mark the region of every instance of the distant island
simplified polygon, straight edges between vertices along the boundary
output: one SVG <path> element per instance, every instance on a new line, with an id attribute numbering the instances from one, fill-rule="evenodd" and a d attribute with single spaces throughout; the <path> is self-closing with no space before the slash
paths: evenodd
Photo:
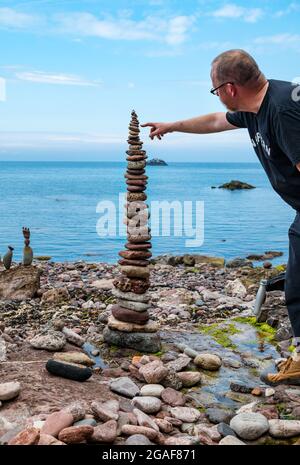
<path id="1" fill-rule="evenodd" d="M 239 181 L 235 180 L 233 180 L 228 183 L 222 185 L 218 187 L 221 188 L 232 190 L 241 189 L 252 189 L 256 187 L 244 182 Z M 212 188 L 214 188 L 213 186 Z"/>
<path id="2" fill-rule="evenodd" d="M 156 158 L 154 158 L 150 160 L 145 164 L 152 166 L 167 166 L 167 163 L 163 160 Z"/>

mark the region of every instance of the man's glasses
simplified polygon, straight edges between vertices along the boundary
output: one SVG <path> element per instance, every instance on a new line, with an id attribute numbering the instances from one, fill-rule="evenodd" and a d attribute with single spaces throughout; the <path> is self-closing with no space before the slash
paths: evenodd
<path id="1" fill-rule="evenodd" d="M 233 85 L 235 83 L 231 82 L 226 82 L 224 83 L 219 86 L 215 88 L 212 88 L 210 91 L 210 93 L 214 94 L 212 95 L 217 95 L 218 97 L 218 93 L 217 90 L 224 86 L 224 85 L 229 84 Z"/>

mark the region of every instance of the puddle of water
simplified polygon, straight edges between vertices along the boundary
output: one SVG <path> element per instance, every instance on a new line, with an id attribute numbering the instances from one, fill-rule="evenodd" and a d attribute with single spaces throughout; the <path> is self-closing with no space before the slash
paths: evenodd
<path id="1" fill-rule="evenodd" d="M 100 355 L 95 356 L 91 354 L 94 350 L 98 350 L 97 348 L 90 343 L 86 342 L 82 347 L 85 352 L 94 362 L 95 363 L 94 368 L 98 368 L 98 367 L 102 369 L 108 368 L 108 367 L 104 362 L 100 356 Z"/>

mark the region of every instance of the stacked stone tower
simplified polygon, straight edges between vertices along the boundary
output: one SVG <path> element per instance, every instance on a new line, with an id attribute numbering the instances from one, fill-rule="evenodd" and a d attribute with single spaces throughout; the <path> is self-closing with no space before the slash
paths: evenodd
<path id="1" fill-rule="evenodd" d="M 156 352 L 160 350 L 160 340 L 157 330 L 157 325 L 150 318 L 149 311 L 150 307 L 148 289 L 150 285 L 149 259 L 152 255 L 150 250 L 152 246 L 150 241 L 151 237 L 148 225 L 149 211 L 146 202 L 147 196 L 145 192 L 148 178 L 145 173 L 146 161 L 146 152 L 142 148 L 143 142 L 140 141 L 139 135 L 140 131 L 138 118 L 136 113 L 132 110 L 129 131 L 127 158 L 127 170 L 125 174 L 127 189 L 127 195 L 125 223 L 127 227 L 127 242 L 123 251 L 119 252 L 121 258 L 118 262 L 120 267 L 121 275 L 114 280 L 113 295 L 118 298 L 118 303 L 112 307 L 107 326 L 104 331 L 104 338 L 106 342 L 114 345 L 136 349 L 145 352 Z"/>

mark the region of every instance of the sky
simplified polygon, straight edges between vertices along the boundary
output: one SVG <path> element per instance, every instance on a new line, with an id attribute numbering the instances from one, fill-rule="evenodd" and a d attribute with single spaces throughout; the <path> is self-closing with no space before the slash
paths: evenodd
<path id="1" fill-rule="evenodd" d="M 300 77 L 300 3 L 280 0 L 241 1 L 193 0 L 0 0 L 0 160 L 42 160 L 123 161 L 131 109 L 135 109 L 141 122 L 154 121 L 175 121 L 217 111 L 225 111 L 218 98 L 210 94 L 210 63 L 216 55 L 227 49 L 242 48 L 252 54 L 267 77 L 291 81 Z M 143 128 L 141 135 L 150 158 L 157 157 L 170 161 L 213 162 L 257 162 L 245 129 L 210 135 L 169 134 L 161 141 L 151 141 L 148 136 L 149 130 Z"/>

